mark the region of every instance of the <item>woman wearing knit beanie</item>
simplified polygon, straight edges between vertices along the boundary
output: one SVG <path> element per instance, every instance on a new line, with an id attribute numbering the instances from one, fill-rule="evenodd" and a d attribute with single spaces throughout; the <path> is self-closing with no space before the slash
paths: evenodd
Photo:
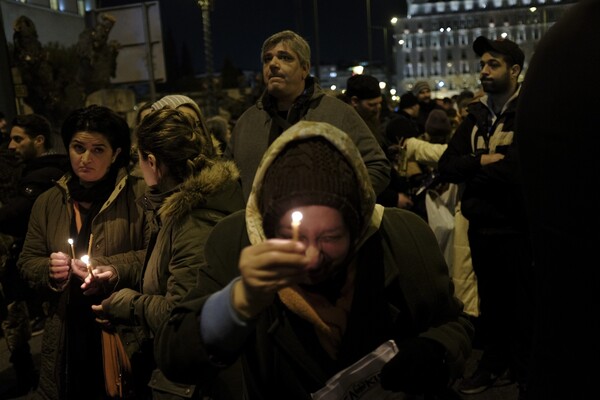
<path id="1" fill-rule="evenodd" d="M 171 315 L 169 322 L 159 331 L 155 341 L 157 362 L 165 375 L 205 384 L 222 369 L 241 357 L 243 368 L 243 391 L 248 399 L 270 398 L 301 399 L 321 398 L 322 393 L 338 386 L 325 387 L 332 377 L 393 341 L 392 350 L 371 364 L 378 381 L 374 388 L 383 397 L 391 392 L 439 395 L 446 393 L 450 382 L 461 375 L 471 350 L 472 327 L 462 313 L 462 305 L 454 296 L 446 265 L 434 235 L 425 222 L 411 212 L 377 205 L 367 170 L 355 145 L 345 133 L 326 123 L 302 121 L 290 128 L 274 141 L 261 161 L 246 208 L 225 219 L 214 228 L 206 244 L 206 268 L 201 268 L 197 288 Z M 298 226 L 292 222 L 292 214 L 298 211 L 304 214 Z M 355 379 L 352 384 L 367 383 Z"/>

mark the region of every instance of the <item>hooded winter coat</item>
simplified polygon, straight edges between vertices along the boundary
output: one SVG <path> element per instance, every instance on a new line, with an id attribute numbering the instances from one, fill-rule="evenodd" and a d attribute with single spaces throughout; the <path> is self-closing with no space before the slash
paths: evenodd
<path id="1" fill-rule="evenodd" d="M 205 166 L 199 173 L 190 177 L 165 199 L 154 216 L 152 225 L 158 227 L 154 247 L 148 249 L 147 261 L 144 267 L 142 284 L 136 289 L 126 288 L 118 291 L 102 302 L 103 312 L 110 321 L 125 325 L 141 327 L 148 342 L 152 340 L 161 323 L 167 319 L 172 308 L 196 285 L 198 270 L 204 259 L 204 244 L 208 235 L 216 223 L 227 215 L 244 207 L 241 191 L 238 183 L 239 173 L 233 162 L 217 160 L 214 164 Z M 154 370 L 149 384 L 158 396 L 163 399 L 189 398 L 194 392 L 194 385 L 184 385 L 172 382 L 165 378 L 159 370 Z M 153 364 L 152 354 L 144 354 L 143 358 Z M 145 345 L 144 352 L 149 349 Z"/>
<path id="2" fill-rule="evenodd" d="M 453 286 L 448 276 L 448 270 L 433 233 L 424 221 L 411 212 L 375 205 L 375 194 L 368 180 L 368 173 L 351 139 L 337 128 L 325 123 L 300 122 L 288 130 L 273 143 L 261 163 L 246 209 L 227 217 L 216 226 L 209 238 L 205 248 L 207 265 L 200 269 L 199 286 L 190 293 L 187 299 L 174 309 L 168 322 L 164 324 L 155 339 L 155 353 L 158 365 L 166 375 L 205 385 L 225 366 L 241 356 L 244 378 L 243 390 L 248 399 L 311 399 L 310 394 L 323 387 L 329 378 L 367 354 L 388 339 L 400 341 L 418 336 L 438 342 L 446 351 L 445 361 L 451 378 L 460 377 L 471 350 L 470 343 L 473 328 L 462 313 L 462 305 L 453 295 Z M 354 255 L 357 266 L 353 301 L 337 359 L 329 358 L 316 339 L 312 324 L 285 306 L 279 297 L 252 322 L 254 327 L 238 353 L 229 358 L 215 353 L 203 342 L 199 323 L 207 300 L 239 276 L 238 264 L 242 248 L 266 240 L 258 205 L 262 180 L 273 161 L 289 142 L 312 136 L 323 137 L 344 154 L 356 172 L 360 184 L 362 229 L 359 233 Z"/>

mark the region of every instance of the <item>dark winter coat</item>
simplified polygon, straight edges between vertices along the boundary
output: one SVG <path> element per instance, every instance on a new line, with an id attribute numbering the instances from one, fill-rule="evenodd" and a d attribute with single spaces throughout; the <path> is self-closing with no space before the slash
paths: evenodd
<path id="1" fill-rule="evenodd" d="M 515 110 L 520 90 L 520 87 L 507 102 L 499 115 L 495 116 L 487 104 L 488 95 L 483 96 L 480 101 L 469 106 L 469 114 L 457 129 L 437 164 L 442 180 L 453 183 L 465 183 L 465 189 L 462 198 L 461 209 L 463 214 L 469 221 L 471 229 L 525 229 L 527 219 L 525 214 L 516 147 L 514 140 L 515 118 Z M 505 159 L 483 166 L 480 161 L 482 154 L 491 154 L 493 153 L 504 153 Z"/>
<path id="2" fill-rule="evenodd" d="M 249 196 L 256 171 L 262 158 L 272 141 L 291 125 L 302 120 L 327 122 L 347 133 L 357 146 L 369 172 L 369 178 L 376 193 L 380 193 L 388 186 L 390 179 L 390 164 L 379 144 L 369 128 L 356 111 L 351 106 L 332 96 L 326 95 L 320 86 L 311 79 L 307 77 L 305 93 L 298 98 L 290 111 L 286 121 L 277 115 L 276 102 L 266 91 L 256 104 L 244 112 L 237 122 L 233 130 L 230 145 L 227 149 L 225 155 L 235 161 L 240 171 L 243 192 L 246 200 Z"/>
<path id="3" fill-rule="evenodd" d="M 160 325 L 167 319 L 170 312 L 196 284 L 199 266 L 204 262 L 204 243 L 214 225 L 225 216 L 244 207 L 244 203 L 238 181 L 239 175 L 237 169 L 232 161 L 216 161 L 214 165 L 203 168 L 199 174 L 193 176 L 180 185 L 180 188 L 164 200 L 155 218 L 155 225 L 160 226 L 155 243 L 144 269 L 141 288 L 120 290 L 102 303 L 104 313 L 109 320 L 125 325 L 140 326 L 146 335 L 146 340 L 151 342 Z M 169 381 L 157 369 L 152 375 L 150 386 L 161 395 L 160 399 L 190 397 L 195 388 L 190 385 L 184 385 Z M 152 353 L 143 355 L 145 359 L 153 363 Z"/>

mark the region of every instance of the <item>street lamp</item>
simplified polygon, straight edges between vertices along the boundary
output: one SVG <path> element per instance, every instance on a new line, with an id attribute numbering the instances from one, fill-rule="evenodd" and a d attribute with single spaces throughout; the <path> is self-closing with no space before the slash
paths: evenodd
<path id="1" fill-rule="evenodd" d="M 213 58 L 211 34 L 210 23 L 210 11 L 212 10 L 213 0 L 197 0 L 198 5 L 202 11 L 202 16 L 204 40 L 205 68 L 206 68 L 208 98 L 206 103 L 209 115 L 216 115 L 214 102 L 215 100 L 215 95 L 213 79 Z"/>

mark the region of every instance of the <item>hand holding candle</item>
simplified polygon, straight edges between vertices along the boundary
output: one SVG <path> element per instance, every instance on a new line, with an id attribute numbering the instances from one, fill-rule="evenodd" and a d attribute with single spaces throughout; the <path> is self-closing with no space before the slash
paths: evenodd
<path id="1" fill-rule="evenodd" d="M 294 241 L 298 241 L 299 239 L 299 231 L 300 221 L 301 221 L 303 217 L 302 213 L 298 211 L 294 211 L 292 214 L 292 220 L 291 224 L 292 228 L 292 240 Z"/>

